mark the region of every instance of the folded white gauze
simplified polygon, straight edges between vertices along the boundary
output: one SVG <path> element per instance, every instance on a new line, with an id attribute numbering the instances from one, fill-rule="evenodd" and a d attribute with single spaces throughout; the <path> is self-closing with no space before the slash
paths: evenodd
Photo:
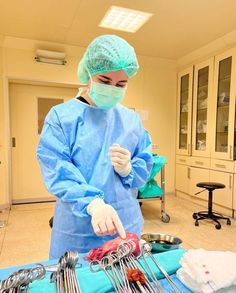
<path id="1" fill-rule="evenodd" d="M 227 251 L 209 251 L 201 249 L 191 249 L 182 256 L 180 263 L 182 267 L 177 271 L 177 275 L 180 280 L 189 288 L 194 292 L 212 293 L 223 288 L 228 288 L 231 286 L 236 285 L 236 253 L 231 252 Z"/>

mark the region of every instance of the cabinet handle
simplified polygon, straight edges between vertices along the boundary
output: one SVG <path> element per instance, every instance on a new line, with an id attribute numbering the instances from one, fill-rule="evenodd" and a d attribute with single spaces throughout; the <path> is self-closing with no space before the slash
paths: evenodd
<path id="1" fill-rule="evenodd" d="M 230 175 L 229 180 L 229 189 L 233 188 L 232 187 L 232 175 Z"/>
<path id="2" fill-rule="evenodd" d="M 190 169 L 191 168 L 188 168 L 188 171 L 187 176 L 189 180 L 190 178 L 190 174 L 191 176 Z"/>
<path id="3" fill-rule="evenodd" d="M 191 144 L 188 144 L 188 153 L 190 156 L 191 152 Z"/>
<path id="4" fill-rule="evenodd" d="M 186 159 L 179 159 L 180 162 L 186 162 Z"/>
<path id="5" fill-rule="evenodd" d="M 230 159 L 232 160 L 233 159 L 232 155 L 232 151 L 233 149 L 231 144 L 230 149 Z"/>
<path id="6" fill-rule="evenodd" d="M 14 137 L 12 137 L 12 147 L 16 147 L 16 138 Z"/>
<path id="7" fill-rule="evenodd" d="M 200 161 L 195 161 L 195 164 L 200 165 L 204 165 L 204 163 Z"/>
<path id="8" fill-rule="evenodd" d="M 219 164 L 215 164 L 216 167 L 225 169 L 226 167 L 226 165 Z"/>

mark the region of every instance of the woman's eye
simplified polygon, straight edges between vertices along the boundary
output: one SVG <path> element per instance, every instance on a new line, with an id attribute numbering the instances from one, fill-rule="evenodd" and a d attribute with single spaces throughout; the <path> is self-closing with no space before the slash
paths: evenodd
<path id="1" fill-rule="evenodd" d="M 115 86 L 124 88 L 126 86 L 124 85 L 118 84 Z"/>
<path id="2" fill-rule="evenodd" d="M 99 80 L 99 82 L 105 84 L 109 84 L 109 81 L 107 80 Z"/>

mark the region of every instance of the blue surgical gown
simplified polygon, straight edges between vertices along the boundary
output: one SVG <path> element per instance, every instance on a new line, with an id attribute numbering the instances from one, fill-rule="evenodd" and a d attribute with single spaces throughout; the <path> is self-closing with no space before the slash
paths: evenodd
<path id="1" fill-rule="evenodd" d="M 141 234 L 143 219 L 138 202 L 136 198 L 138 188 L 144 185 L 148 178 L 152 167 L 151 140 L 149 134 L 143 127 L 137 114 L 133 111 L 119 104 L 113 108 L 106 111 L 84 103 L 76 99 L 71 100 L 52 108 L 47 115 L 41 135 L 37 151 L 37 155 L 46 187 L 48 191 L 57 197 L 54 215 L 54 220 L 51 238 L 50 258 L 58 258 L 68 250 L 75 250 L 83 253 L 100 246 L 105 242 L 115 237 L 109 236 L 96 236 L 91 225 L 91 218 L 87 213 L 86 208 L 91 201 L 98 197 L 103 198 L 106 203 L 112 205 L 117 212 L 127 232 Z M 128 149 L 131 153 L 132 171 L 127 177 L 120 177 L 114 170 L 108 154 L 109 148 L 113 143 L 117 143 L 122 147 Z"/>

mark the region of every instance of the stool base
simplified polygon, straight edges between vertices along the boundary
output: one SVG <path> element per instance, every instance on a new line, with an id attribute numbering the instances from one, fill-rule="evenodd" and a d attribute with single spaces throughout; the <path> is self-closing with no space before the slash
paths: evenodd
<path id="1" fill-rule="evenodd" d="M 199 226 L 199 222 L 200 220 L 209 219 L 214 220 L 212 221 L 216 222 L 215 228 L 217 229 L 221 229 L 221 225 L 219 221 L 218 220 L 222 219 L 227 221 L 227 225 L 231 225 L 231 221 L 228 217 L 224 217 L 224 216 L 218 213 L 214 212 L 209 213 L 209 211 L 202 211 L 198 212 L 192 214 L 194 220 L 195 218 L 195 226 Z"/>

